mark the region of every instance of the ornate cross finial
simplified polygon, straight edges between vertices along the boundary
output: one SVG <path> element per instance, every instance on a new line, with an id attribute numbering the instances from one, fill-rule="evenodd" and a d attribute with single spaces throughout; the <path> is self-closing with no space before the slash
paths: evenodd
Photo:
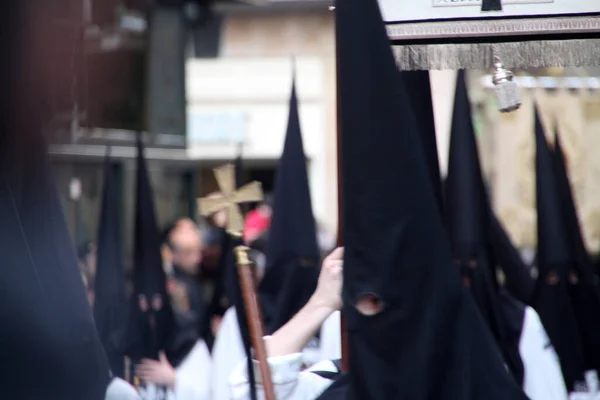
<path id="1" fill-rule="evenodd" d="M 207 197 L 198 199 L 197 203 L 200 214 L 204 216 L 210 215 L 218 211 L 225 210 L 227 214 L 227 232 L 233 235 L 241 236 L 244 226 L 244 220 L 240 209 L 239 204 L 249 202 L 261 201 L 263 198 L 263 192 L 260 182 L 252 182 L 236 190 L 235 173 L 235 168 L 233 164 L 227 164 L 214 169 L 215 176 L 221 193 L 221 197 Z"/>

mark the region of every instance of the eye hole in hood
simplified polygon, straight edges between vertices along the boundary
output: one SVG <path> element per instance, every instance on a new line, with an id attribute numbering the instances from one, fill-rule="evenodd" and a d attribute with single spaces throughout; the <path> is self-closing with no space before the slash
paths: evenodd
<path id="1" fill-rule="evenodd" d="M 355 304 L 355 308 L 363 315 L 368 316 L 372 316 L 376 315 L 380 313 L 385 309 L 385 305 L 382 299 L 377 295 L 373 293 L 363 293 L 358 296 L 358 299 Z"/>

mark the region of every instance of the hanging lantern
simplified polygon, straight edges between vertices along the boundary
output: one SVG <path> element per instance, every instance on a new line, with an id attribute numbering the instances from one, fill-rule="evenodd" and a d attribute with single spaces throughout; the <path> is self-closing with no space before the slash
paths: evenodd
<path id="1" fill-rule="evenodd" d="M 500 112 L 509 112 L 517 110 L 521 105 L 519 91 L 512 72 L 504 68 L 503 65 L 498 57 L 494 56 L 494 72 L 492 80 L 495 87 L 495 95 L 498 108 Z"/>

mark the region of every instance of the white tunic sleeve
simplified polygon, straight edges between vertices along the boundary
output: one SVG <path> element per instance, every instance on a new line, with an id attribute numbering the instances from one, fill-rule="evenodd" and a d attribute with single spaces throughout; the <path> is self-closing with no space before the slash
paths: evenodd
<path id="1" fill-rule="evenodd" d="M 321 328 L 320 337 L 321 337 L 320 346 L 320 357 L 319 361 L 337 359 L 341 359 L 341 315 L 340 311 L 336 311 L 329 316 L 324 322 Z"/>
<path id="2" fill-rule="evenodd" d="M 519 349 L 524 367 L 524 374 L 523 389 L 527 396 L 533 400 L 564 400 L 568 399 L 568 395 L 560 366 L 559 359 L 549 339 L 537 313 L 530 307 L 526 307 L 524 322 L 519 345 Z"/>
<path id="3" fill-rule="evenodd" d="M 106 391 L 105 400 L 139 400 L 141 399 L 139 395 L 134 388 L 125 381 L 119 378 L 114 378 L 110 383 Z"/>
<path id="4" fill-rule="evenodd" d="M 208 400 L 210 397 L 210 385 L 211 357 L 205 342 L 203 340 L 199 340 L 184 360 L 176 370 L 176 383 L 173 392 L 175 400 Z"/>
<path id="5" fill-rule="evenodd" d="M 327 360 L 316 364 L 308 370 L 301 371 L 302 359 L 302 353 L 297 353 L 285 356 L 273 357 L 268 359 L 272 377 L 276 400 L 314 400 L 327 389 L 333 381 L 310 371 L 320 371 L 336 373 L 337 369 L 332 361 Z M 231 394 L 230 399 L 235 400 L 245 400 L 250 399 L 250 388 L 247 375 L 247 361 L 243 360 L 236 367 L 230 379 Z M 264 400 L 264 394 L 262 390 L 260 372 L 258 362 L 254 359 L 254 372 L 259 400 Z"/>
<path id="6" fill-rule="evenodd" d="M 245 361 L 245 353 L 237 319 L 236 308 L 230 307 L 224 315 L 223 320 L 214 342 L 212 354 L 212 375 L 211 384 L 212 390 L 211 399 L 216 400 L 228 399 L 230 392 L 229 379 L 237 365 Z M 321 338 L 317 356 L 313 358 L 310 346 L 304 349 L 301 359 L 301 364 L 312 366 L 313 363 L 326 360 L 341 358 L 341 346 L 340 313 L 336 311 L 324 323 L 321 328 Z"/>
<path id="7" fill-rule="evenodd" d="M 238 363 L 245 359 L 245 353 L 241 336 L 238 324 L 236 311 L 234 307 L 230 307 L 224 315 L 221 325 L 214 342 L 212 354 L 213 365 L 212 374 L 212 390 L 211 399 L 216 400 L 228 399 L 230 391 L 229 384 L 229 378 Z"/>

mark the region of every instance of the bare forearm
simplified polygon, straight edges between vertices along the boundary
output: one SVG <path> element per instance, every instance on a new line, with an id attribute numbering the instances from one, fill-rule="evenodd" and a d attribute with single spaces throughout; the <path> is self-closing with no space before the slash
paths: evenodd
<path id="1" fill-rule="evenodd" d="M 287 323 L 272 335 L 270 339 L 266 343 L 268 356 L 270 357 L 287 355 L 301 352 L 315 334 L 320 328 L 324 321 L 335 311 L 312 297 L 307 304 Z"/>

